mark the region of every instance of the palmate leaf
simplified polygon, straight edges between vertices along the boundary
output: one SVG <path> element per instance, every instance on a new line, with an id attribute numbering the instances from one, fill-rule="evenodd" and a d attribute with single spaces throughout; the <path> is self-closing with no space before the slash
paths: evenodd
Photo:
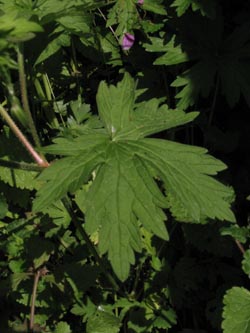
<path id="1" fill-rule="evenodd" d="M 249 22 L 243 24 L 225 38 L 223 34 L 223 21 L 221 16 L 217 15 L 216 19 L 203 18 L 193 14 L 189 14 L 180 18 L 178 22 L 178 38 L 180 45 L 176 44 L 174 36 L 167 44 L 163 44 L 162 39 L 156 38 L 151 38 L 151 44 L 144 44 L 147 51 L 152 52 L 165 52 L 154 61 L 154 65 L 163 65 L 170 66 L 192 61 L 191 65 L 173 81 L 172 86 L 178 88 L 176 97 L 178 100 L 177 107 L 184 110 L 195 104 L 199 96 L 208 98 L 213 90 L 219 88 L 222 93 L 225 97 L 230 107 L 234 107 L 239 100 L 242 94 L 249 106 L 250 104 L 249 92 L 250 86 L 250 67 L 249 62 L 250 56 L 249 39 L 250 41 L 249 32 L 250 26 Z M 179 0 L 173 4 L 187 4 L 191 1 Z M 192 25 L 189 24 L 192 20 Z"/>
<path id="2" fill-rule="evenodd" d="M 93 129 L 74 138 L 70 139 L 62 138 L 56 139 L 54 145 L 47 147 L 46 151 L 53 154 L 60 154 L 66 156 L 54 163 L 41 174 L 40 181 L 46 182 L 39 191 L 34 202 L 34 210 L 41 210 L 62 197 L 69 191 L 74 193 L 78 189 L 92 177 L 92 184 L 87 192 L 83 210 L 86 216 L 85 228 L 89 234 L 98 233 L 98 246 L 101 254 L 107 253 L 115 272 L 120 279 L 124 280 L 128 277 L 130 265 L 135 263 L 134 252 L 141 252 L 141 226 L 161 238 L 168 240 L 168 235 L 165 225 L 166 216 L 163 209 L 168 207 L 177 218 L 179 209 L 188 221 L 200 223 L 207 217 L 223 220 L 234 221 L 234 216 L 230 209 L 231 190 L 211 177 L 226 167 L 223 163 L 208 155 L 205 149 L 154 138 L 144 138 L 150 135 L 191 121 L 197 116 L 195 112 L 187 114 L 179 110 L 170 110 L 165 106 L 161 106 L 156 98 L 136 106 L 133 79 L 126 73 L 123 79 L 117 86 L 108 86 L 104 81 L 100 85 L 97 96 L 97 103 L 100 116 L 104 124 L 104 129 Z M 166 195 L 161 192 L 156 180 L 163 182 L 166 189 Z"/>
<path id="3" fill-rule="evenodd" d="M 177 15 L 180 17 L 181 16 L 191 7 L 193 11 L 197 11 L 198 10 L 200 11 L 202 15 L 207 16 L 210 18 L 214 19 L 214 18 L 216 14 L 216 4 L 214 0 L 207 1 L 205 0 L 175 0 L 172 4 L 171 6 L 176 8 Z"/>

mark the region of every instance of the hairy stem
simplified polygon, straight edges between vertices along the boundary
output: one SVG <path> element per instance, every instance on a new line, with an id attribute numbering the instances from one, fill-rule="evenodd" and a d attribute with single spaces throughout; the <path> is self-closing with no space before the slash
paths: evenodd
<path id="1" fill-rule="evenodd" d="M 30 111 L 27 92 L 26 79 L 25 69 L 24 65 L 23 46 L 22 44 L 19 44 L 17 48 L 18 67 L 19 75 L 20 88 L 21 92 L 21 96 L 23 108 L 27 115 L 28 122 L 31 133 L 36 147 L 40 147 L 41 146 L 39 138 L 33 119 Z"/>
<path id="2" fill-rule="evenodd" d="M 29 171 L 36 171 L 38 172 L 43 170 L 43 167 L 42 167 L 38 165 L 24 162 L 10 161 L 2 159 L 0 159 L 0 166 L 7 167 L 13 169 L 17 169 Z"/>
<path id="3" fill-rule="evenodd" d="M 4 108 L 3 108 L 1 104 L 0 105 L 0 113 L 6 122 L 17 137 L 29 153 L 37 164 L 42 167 L 48 167 L 49 165 L 49 163 L 42 157 L 38 154 L 34 148 L 23 134 Z"/>

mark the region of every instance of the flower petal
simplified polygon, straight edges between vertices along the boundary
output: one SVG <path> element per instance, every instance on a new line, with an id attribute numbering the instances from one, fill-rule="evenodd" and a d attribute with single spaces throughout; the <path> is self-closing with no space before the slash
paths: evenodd
<path id="1" fill-rule="evenodd" d="M 122 40 L 122 49 L 125 50 L 129 50 L 133 45 L 135 40 L 135 36 L 129 33 L 125 33 Z"/>

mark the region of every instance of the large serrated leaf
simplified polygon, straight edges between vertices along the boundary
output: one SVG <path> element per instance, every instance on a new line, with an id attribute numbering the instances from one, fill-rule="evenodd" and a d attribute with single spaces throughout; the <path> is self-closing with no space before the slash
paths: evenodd
<path id="1" fill-rule="evenodd" d="M 134 252 L 141 252 L 141 225 L 146 229 L 159 237 L 168 240 L 168 235 L 165 224 L 166 217 L 163 209 L 168 208 L 176 215 L 176 209 L 188 217 L 188 221 L 202 223 L 205 217 L 223 220 L 234 221 L 234 216 L 230 209 L 232 190 L 211 177 L 227 167 L 222 162 L 208 155 L 206 149 L 153 138 L 144 137 L 172 127 L 184 124 L 194 119 L 197 113 L 186 114 L 182 111 L 170 110 L 165 106 L 160 106 L 158 101 L 154 99 L 140 104 L 137 109 L 134 103 L 133 79 L 126 74 L 123 80 L 115 87 L 101 83 L 97 96 L 99 112 L 109 135 L 102 134 L 99 129 L 93 129 L 91 133 L 83 133 L 74 139 L 57 139 L 52 147 L 47 147 L 47 152 L 62 154 L 68 156 L 56 162 L 44 171 L 40 179 L 47 182 L 40 190 L 34 204 L 34 209 L 41 210 L 55 200 L 62 198 L 67 191 L 74 192 L 83 185 L 87 183 L 91 172 L 93 172 L 93 180 L 85 200 L 83 210 L 86 215 L 85 230 L 90 234 L 98 233 L 98 244 L 101 255 L 107 253 L 113 268 L 119 279 L 123 281 L 128 277 L 130 264 L 134 264 L 135 260 Z M 159 186 L 159 181 L 164 183 L 167 195 L 163 194 Z M 80 205 L 82 200 L 77 200 Z"/>
<path id="2" fill-rule="evenodd" d="M 155 184 L 151 185 L 152 179 L 149 177 L 142 177 L 140 173 L 140 167 L 136 167 L 139 161 L 133 158 L 133 152 L 127 150 L 126 144 L 118 143 L 111 143 L 108 153 L 109 159 L 105 165 L 101 167 L 89 192 L 86 199 L 86 229 L 90 234 L 98 229 L 100 234 L 99 239 L 99 246 L 101 253 L 107 252 L 111 261 L 114 270 L 121 280 L 125 280 L 128 276 L 130 264 L 134 264 L 134 255 L 133 250 L 138 251 L 141 249 L 139 227 L 135 217 L 139 218 L 140 222 L 148 229 L 152 231 L 160 237 L 167 239 L 168 237 L 163 221 L 165 216 L 159 206 L 164 200 L 159 190 Z M 145 168 L 144 172 L 147 172 Z M 157 190 L 158 192 L 154 195 Z"/>
<path id="3" fill-rule="evenodd" d="M 222 323 L 223 333 L 235 333 L 237 332 L 242 333 L 250 333 L 250 319 L 249 315 L 250 311 L 250 292 L 244 288 L 234 287 L 228 291 L 224 297 L 223 321 Z"/>

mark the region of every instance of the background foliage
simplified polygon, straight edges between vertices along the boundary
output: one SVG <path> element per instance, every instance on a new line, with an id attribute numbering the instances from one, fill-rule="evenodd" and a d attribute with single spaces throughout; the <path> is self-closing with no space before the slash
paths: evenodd
<path id="1" fill-rule="evenodd" d="M 249 126 L 248 122 L 250 77 L 250 51 L 249 6 L 247 2 L 233 2 L 193 0 L 118 0 L 114 1 L 86 0 L 0 0 L 0 69 L 1 81 L 0 182 L 0 330 L 4 332 L 102 333 L 135 332 L 161 333 L 250 332 L 248 322 L 250 302 L 249 289 L 250 260 L 249 243 Z M 6 122 L 5 109 L 43 158 L 47 158 L 51 166 L 36 164 Z"/>

